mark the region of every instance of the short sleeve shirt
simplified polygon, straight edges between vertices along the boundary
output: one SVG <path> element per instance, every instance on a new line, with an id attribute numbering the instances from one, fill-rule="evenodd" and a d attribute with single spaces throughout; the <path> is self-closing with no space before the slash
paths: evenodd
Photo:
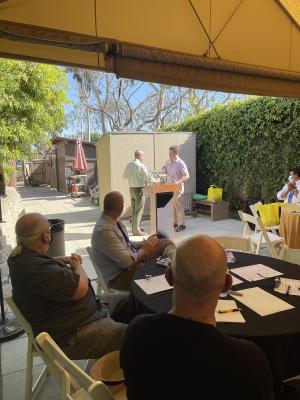
<path id="1" fill-rule="evenodd" d="M 72 300 L 79 283 L 79 276 L 68 266 L 52 257 L 45 255 L 26 249 L 19 255 L 15 257 L 9 257 L 8 262 L 12 285 L 12 290 L 13 298 L 20 310 L 31 326 L 35 335 L 43 331 L 47 332 L 59 343 L 72 334 L 77 328 L 95 320 L 99 318 L 99 313 L 93 290 L 90 286 L 86 295 L 82 298 L 77 300 Z"/>
<path id="2" fill-rule="evenodd" d="M 168 160 L 165 165 L 165 169 L 167 174 L 167 182 L 169 183 L 173 183 L 180 180 L 182 177 L 189 174 L 188 169 L 184 161 L 178 157 L 176 160 L 172 161 L 173 160 Z M 184 187 L 182 183 L 182 192 Z"/>

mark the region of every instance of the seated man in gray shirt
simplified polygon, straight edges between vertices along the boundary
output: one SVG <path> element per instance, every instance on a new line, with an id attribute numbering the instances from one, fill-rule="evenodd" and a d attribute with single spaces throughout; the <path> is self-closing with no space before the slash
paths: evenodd
<path id="1" fill-rule="evenodd" d="M 10 256 L 8 262 L 12 286 L 12 293 L 13 299 L 20 310 L 31 326 L 35 336 L 44 331 L 49 333 L 66 354 L 73 359 L 98 358 L 107 353 L 119 349 L 127 326 L 128 319 L 128 296 L 121 294 L 107 294 L 108 307 L 103 303 L 98 302 L 86 274 L 81 265 L 81 257 L 75 254 L 70 257 L 63 257 L 55 258 L 47 255 L 51 238 L 51 227 L 47 219 L 38 213 L 30 213 L 21 217 L 16 223 L 16 237 L 17 245 Z"/>
<path id="2" fill-rule="evenodd" d="M 92 248 L 95 260 L 102 273 L 105 280 L 110 287 L 120 290 L 130 290 L 131 279 L 134 273 L 141 263 L 150 261 L 155 259 L 163 253 L 167 256 L 176 247 L 171 241 L 164 239 L 159 239 L 154 235 L 150 236 L 147 240 L 140 243 L 134 243 L 129 240 L 126 228 L 118 219 L 122 215 L 124 204 L 122 193 L 114 191 L 107 194 L 104 199 L 103 212 L 99 217 L 94 228 L 91 241 Z"/>

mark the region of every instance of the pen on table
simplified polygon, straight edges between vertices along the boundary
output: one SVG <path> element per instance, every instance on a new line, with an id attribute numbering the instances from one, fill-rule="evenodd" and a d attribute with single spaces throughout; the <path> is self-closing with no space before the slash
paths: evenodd
<path id="1" fill-rule="evenodd" d="M 291 285 L 288 285 L 286 293 L 286 295 L 289 295 L 291 287 Z"/>
<path id="2" fill-rule="evenodd" d="M 227 294 L 230 294 L 238 296 L 243 296 L 243 293 L 237 292 L 238 291 L 228 290 Z"/>
<path id="3" fill-rule="evenodd" d="M 218 310 L 218 313 L 226 313 L 233 312 L 242 311 L 242 309 L 238 308 L 232 308 L 234 309 L 224 310 Z"/>
<path id="4" fill-rule="evenodd" d="M 263 278 L 269 278 L 265 276 L 260 273 L 258 273 L 256 274 Z"/>

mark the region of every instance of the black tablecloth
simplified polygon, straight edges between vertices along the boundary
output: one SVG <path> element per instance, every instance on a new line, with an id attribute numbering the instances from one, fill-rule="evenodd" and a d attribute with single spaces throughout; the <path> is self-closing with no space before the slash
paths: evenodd
<path id="1" fill-rule="evenodd" d="M 230 323 L 221 323 L 217 324 L 218 328 L 222 332 L 234 337 L 245 338 L 254 342 L 261 347 L 269 360 L 274 377 L 277 393 L 279 390 L 280 382 L 284 379 L 300 373 L 300 296 L 287 296 L 274 291 L 274 278 L 269 279 L 265 279 L 251 283 L 247 282 L 234 286 L 234 290 L 243 289 L 256 286 L 261 288 L 284 300 L 296 308 L 293 309 L 262 317 L 257 314 L 241 303 L 236 299 L 237 305 L 243 309 L 242 313 L 246 321 L 246 324 Z M 157 313 L 166 312 L 171 309 L 172 299 L 172 290 L 162 292 L 150 295 L 145 294 L 143 290 L 133 281 L 131 295 L 134 302 L 140 313 Z M 290 263 L 272 258 L 244 253 L 235 252 L 236 262 L 228 265 L 229 269 L 234 273 L 234 268 L 261 263 L 284 273 L 284 277 L 296 279 L 300 279 L 300 267 Z M 144 278 L 146 274 L 159 275 L 164 273 L 165 268 L 154 263 L 150 263 L 145 265 L 135 274 L 134 279 Z M 233 299 L 229 295 L 227 299 Z"/>

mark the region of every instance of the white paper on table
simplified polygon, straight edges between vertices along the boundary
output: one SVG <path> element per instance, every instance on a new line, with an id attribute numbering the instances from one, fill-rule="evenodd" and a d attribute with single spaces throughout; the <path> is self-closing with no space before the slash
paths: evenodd
<path id="1" fill-rule="evenodd" d="M 300 280 L 297 280 L 285 278 L 281 278 L 279 287 L 274 289 L 277 292 L 285 294 L 287 293 L 287 290 L 289 295 L 293 295 L 300 296 Z M 288 287 L 290 286 L 290 287 L 288 292 Z"/>
<path id="2" fill-rule="evenodd" d="M 277 277 L 275 276 L 283 275 L 283 273 L 282 273 L 262 264 L 257 264 L 255 265 L 251 265 L 243 267 L 235 268 L 230 271 L 235 274 L 236 274 L 241 277 L 248 281 L 253 282 L 251 281 L 256 281 L 268 278 Z"/>
<path id="3" fill-rule="evenodd" d="M 232 286 L 242 283 L 243 283 L 243 281 L 230 274 L 232 277 Z"/>
<path id="4" fill-rule="evenodd" d="M 244 323 L 246 322 L 242 315 L 240 311 L 231 312 L 223 313 L 218 313 L 218 310 L 229 310 L 237 308 L 236 302 L 233 300 L 218 300 L 218 301 L 215 312 L 215 316 L 216 322 L 227 322 L 240 323 Z"/>
<path id="5" fill-rule="evenodd" d="M 243 296 L 237 296 L 233 294 L 229 294 L 241 303 L 245 305 L 261 316 L 265 316 L 284 311 L 294 308 L 295 307 L 269 293 L 258 287 L 240 290 L 238 292 L 243 294 Z"/>
<path id="6" fill-rule="evenodd" d="M 172 287 L 174 286 L 170 286 L 166 279 L 164 274 L 156 276 L 151 276 L 150 278 L 144 279 L 139 279 L 135 280 L 136 284 L 147 294 L 151 294 L 156 293 L 174 288 Z"/>

